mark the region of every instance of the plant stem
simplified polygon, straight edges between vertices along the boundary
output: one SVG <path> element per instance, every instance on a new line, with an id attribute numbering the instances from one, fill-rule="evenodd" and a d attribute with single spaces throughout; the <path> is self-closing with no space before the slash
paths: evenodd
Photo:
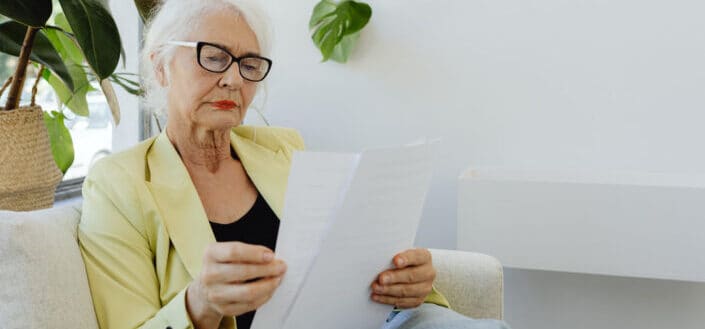
<path id="1" fill-rule="evenodd" d="M 2 86 L 1 88 L 0 86 L 0 97 L 2 96 L 5 90 L 10 84 L 12 81 L 13 77 L 11 75 Z"/>
<path id="2" fill-rule="evenodd" d="M 30 106 L 32 106 L 32 107 L 36 105 L 35 102 L 37 92 L 37 88 L 42 75 L 45 66 L 40 64 L 36 79 L 32 89 L 31 103 Z"/>
<path id="3" fill-rule="evenodd" d="M 36 27 L 28 27 L 17 64 L 17 67 L 15 71 L 5 107 L 5 110 L 12 110 L 18 107 L 20 101 L 22 88 L 25 80 L 26 70 L 31 52 L 35 36 L 40 29 Z"/>

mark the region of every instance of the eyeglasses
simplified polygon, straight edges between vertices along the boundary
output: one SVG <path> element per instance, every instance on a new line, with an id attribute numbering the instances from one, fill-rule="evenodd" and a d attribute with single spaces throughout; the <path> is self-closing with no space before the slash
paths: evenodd
<path id="1" fill-rule="evenodd" d="M 202 68 L 210 72 L 221 73 L 227 71 L 234 62 L 238 62 L 239 71 L 240 75 L 246 80 L 256 82 L 264 80 L 270 70 L 272 63 L 270 59 L 254 55 L 246 55 L 238 58 L 222 47 L 222 46 L 205 42 L 197 42 L 169 41 L 168 44 L 196 48 L 198 63 Z"/>

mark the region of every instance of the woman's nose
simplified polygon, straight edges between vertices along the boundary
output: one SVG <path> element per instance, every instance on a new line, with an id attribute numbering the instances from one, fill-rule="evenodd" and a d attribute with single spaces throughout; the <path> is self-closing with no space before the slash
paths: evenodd
<path id="1" fill-rule="evenodd" d="M 225 88 L 235 89 L 239 89 L 243 84 L 244 80 L 240 74 L 239 69 L 239 63 L 234 62 L 226 71 L 222 73 L 222 76 L 219 82 L 219 86 Z"/>

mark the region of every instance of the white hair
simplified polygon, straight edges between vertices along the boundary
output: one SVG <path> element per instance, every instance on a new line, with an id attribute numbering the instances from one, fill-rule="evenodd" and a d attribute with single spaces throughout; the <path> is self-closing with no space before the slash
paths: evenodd
<path id="1" fill-rule="evenodd" d="M 271 32 L 267 17 L 256 0 L 163 0 L 161 4 L 153 10 L 152 17 L 145 30 L 143 47 L 141 51 L 141 75 L 144 92 L 143 101 L 147 110 L 164 117 L 167 115 L 167 95 L 168 87 L 162 87 L 158 81 L 154 70 L 160 66 L 167 81 L 169 80 L 168 64 L 173 59 L 175 46 L 165 44 L 170 40 L 182 40 L 193 31 L 199 28 L 202 21 L 208 14 L 220 12 L 230 9 L 245 20 L 257 37 L 261 55 L 267 57 L 271 54 Z M 267 91 L 264 81 L 258 83 L 256 95 Z"/>

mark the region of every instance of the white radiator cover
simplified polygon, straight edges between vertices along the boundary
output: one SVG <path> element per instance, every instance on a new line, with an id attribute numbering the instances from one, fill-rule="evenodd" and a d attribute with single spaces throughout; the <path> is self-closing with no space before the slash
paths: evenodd
<path id="1" fill-rule="evenodd" d="M 540 171 L 491 168 L 474 168 L 466 171 L 460 178 L 458 208 L 458 249 L 480 252 L 496 256 L 505 266 L 516 268 L 701 282 L 705 282 L 705 176 L 622 172 L 618 173 L 566 171 Z"/>

